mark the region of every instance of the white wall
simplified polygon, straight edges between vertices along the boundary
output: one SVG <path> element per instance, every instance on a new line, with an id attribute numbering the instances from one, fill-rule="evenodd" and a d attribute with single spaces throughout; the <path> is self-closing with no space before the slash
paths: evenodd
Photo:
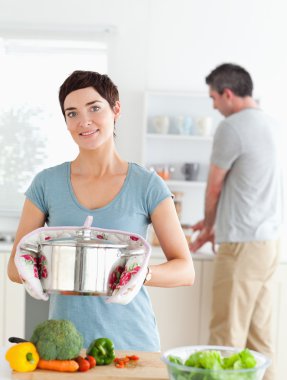
<path id="1" fill-rule="evenodd" d="M 117 26 L 116 42 L 113 46 L 109 71 L 111 77 L 119 87 L 123 106 L 123 113 L 119 132 L 118 145 L 121 152 L 127 159 L 139 161 L 141 157 L 140 142 L 142 123 L 142 97 L 144 89 L 206 90 L 204 78 L 216 65 L 226 61 L 236 62 L 246 67 L 252 74 L 255 84 L 255 89 L 265 109 L 283 122 L 287 120 L 285 96 L 287 58 L 286 45 L 287 26 L 285 19 L 287 9 L 285 0 L 200 0 L 60 0 L 41 1 L 37 0 L 0 0 L 0 25 L 12 25 L 17 28 L 24 24 L 46 26 L 90 26 L 107 24 Z"/>

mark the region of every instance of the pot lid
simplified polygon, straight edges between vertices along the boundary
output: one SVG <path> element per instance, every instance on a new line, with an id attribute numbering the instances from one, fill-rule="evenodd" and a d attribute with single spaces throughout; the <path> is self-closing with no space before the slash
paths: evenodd
<path id="1" fill-rule="evenodd" d="M 50 245 L 53 246 L 68 246 L 87 247 L 100 248 L 119 249 L 123 249 L 128 247 L 128 245 L 126 244 L 116 244 L 110 241 L 108 241 L 100 239 L 93 239 L 81 238 L 77 237 L 77 238 L 70 237 L 68 238 L 59 238 L 47 240 L 41 243 L 42 246 Z"/>
<path id="2" fill-rule="evenodd" d="M 128 244 L 116 243 L 109 241 L 96 238 L 92 235 L 92 230 L 88 228 L 83 228 L 78 230 L 77 229 L 75 236 L 55 238 L 51 239 L 41 242 L 41 245 L 64 246 L 88 247 L 100 248 L 119 249 L 127 248 Z"/>

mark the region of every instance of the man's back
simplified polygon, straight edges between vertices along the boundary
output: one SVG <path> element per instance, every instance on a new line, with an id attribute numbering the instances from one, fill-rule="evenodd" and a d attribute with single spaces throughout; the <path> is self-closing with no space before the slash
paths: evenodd
<path id="1" fill-rule="evenodd" d="M 278 230 L 281 218 L 280 195 L 280 179 L 275 136 L 276 123 L 259 109 L 255 108 L 247 108 L 228 117 L 219 125 L 214 138 L 214 147 L 211 160 L 213 164 L 229 171 L 224 182 L 217 211 L 216 228 L 216 242 L 242 242 L 260 240 L 275 240 L 278 236 Z"/>
<path id="2" fill-rule="evenodd" d="M 195 251 L 208 241 L 214 243 L 214 236 L 219 244 L 214 264 L 212 295 L 213 299 L 210 326 L 209 344 L 239 347 L 245 346 L 271 358 L 273 362 L 264 375 L 264 380 L 275 380 L 275 346 L 273 340 L 272 322 L 273 296 L 272 290 L 279 257 L 277 242 L 281 220 L 281 196 L 280 173 L 275 134 L 277 123 L 259 109 L 252 96 L 253 82 L 249 73 L 241 66 L 230 63 L 223 63 L 215 68 L 205 79 L 213 105 L 226 118 L 217 128 L 214 140 L 205 198 L 205 212 L 204 219 L 193 226 L 194 230 L 200 232 L 190 248 Z"/>

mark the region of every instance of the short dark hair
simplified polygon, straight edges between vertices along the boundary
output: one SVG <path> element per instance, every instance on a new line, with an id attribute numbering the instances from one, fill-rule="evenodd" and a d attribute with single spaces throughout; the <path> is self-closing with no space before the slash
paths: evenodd
<path id="1" fill-rule="evenodd" d="M 64 116 L 64 101 L 68 94 L 76 90 L 85 88 L 89 87 L 93 87 L 103 98 L 107 100 L 107 101 L 112 109 L 119 99 L 119 95 L 117 87 L 111 80 L 107 75 L 98 73 L 99 72 L 77 70 L 72 73 L 63 83 L 60 88 L 59 93 L 59 100 L 61 109 Z"/>
<path id="2" fill-rule="evenodd" d="M 229 63 L 225 63 L 217 67 L 205 78 L 206 84 L 211 85 L 209 86 L 220 94 L 222 94 L 226 88 L 227 88 L 233 91 L 235 95 L 240 96 L 238 97 L 252 96 L 253 86 L 252 78 L 248 72 L 242 67 L 238 65 Z"/>

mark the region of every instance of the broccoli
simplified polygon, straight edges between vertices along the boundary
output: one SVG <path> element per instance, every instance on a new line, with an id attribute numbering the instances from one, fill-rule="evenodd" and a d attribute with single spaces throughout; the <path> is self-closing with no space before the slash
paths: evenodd
<path id="1" fill-rule="evenodd" d="M 47 360 L 52 360 L 56 359 L 61 360 L 67 360 L 72 359 L 78 356 L 83 346 L 83 338 L 71 321 L 67 320 L 47 320 L 35 327 L 35 329 L 30 340 L 33 344 L 34 343 L 41 358 Z"/>

